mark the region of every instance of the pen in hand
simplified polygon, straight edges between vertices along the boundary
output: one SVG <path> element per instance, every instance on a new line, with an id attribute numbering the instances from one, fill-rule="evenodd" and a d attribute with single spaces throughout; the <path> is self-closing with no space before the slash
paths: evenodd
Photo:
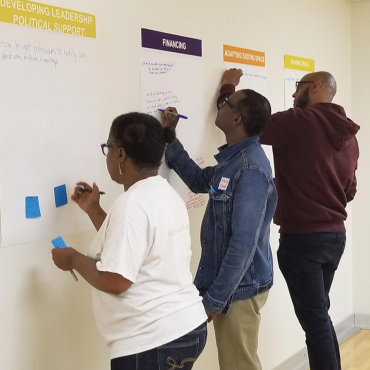
<path id="1" fill-rule="evenodd" d="M 177 113 L 168 111 L 167 113 L 178 117 L 184 119 L 188 119 L 188 117 Z M 163 113 L 166 111 L 163 109 L 159 109 L 157 110 Z"/>
<path id="2" fill-rule="evenodd" d="M 76 275 L 73 270 L 69 270 L 69 271 L 77 283 L 78 279 Z"/>
<path id="3" fill-rule="evenodd" d="M 88 192 L 91 193 L 92 191 L 91 189 L 87 189 L 82 187 L 78 187 L 77 190 L 80 193 Z M 103 195 L 106 193 L 102 191 L 99 191 L 100 196 L 101 195 Z"/>
<path id="4" fill-rule="evenodd" d="M 63 249 L 68 247 L 61 236 L 59 236 L 51 241 L 54 247 L 58 249 Z M 76 282 L 78 281 L 78 279 L 74 271 L 73 270 L 69 270 L 69 271 Z"/>

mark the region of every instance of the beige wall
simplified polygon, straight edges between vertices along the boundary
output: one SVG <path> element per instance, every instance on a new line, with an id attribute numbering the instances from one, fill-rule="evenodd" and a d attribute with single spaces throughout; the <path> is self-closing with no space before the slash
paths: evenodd
<path id="1" fill-rule="evenodd" d="M 358 192 L 356 201 L 354 204 L 353 249 L 354 305 L 357 324 L 366 327 L 370 329 L 370 296 L 368 293 L 370 290 L 370 270 L 369 266 L 370 256 L 370 250 L 368 240 L 370 199 L 368 192 L 370 188 L 370 169 L 368 161 L 370 157 L 370 148 L 368 142 L 370 135 L 369 117 L 370 75 L 369 63 L 370 57 L 370 47 L 368 41 L 370 37 L 370 1 L 354 2 L 352 8 L 352 103 L 353 117 L 361 126 L 358 137 L 360 148 L 360 157 L 358 175 Z"/>
<path id="2" fill-rule="evenodd" d="M 140 27 L 202 39 L 203 49 L 204 77 L 203 81 L 205 113 L 204 121 L 208 134 L 206 161 L 213 164 L 212 156 L 223 139 L 213 124 L 215 116 L 214 102 L 222 71 L 222 43 L 229 44 L 266 52 L 269 92 L 269 97 L 274 111 L 284 109 L 284 85 L 283 54 L 289 54 L 316 59 L 316 70 L 328 70 L 334 74 L 339 86 L 336 102 L 345 106 L 347 112 L 351 113 L 351 89 L 356 87 L 351 78 L 351 3 L 345 0 L 217 0 L 209 1 L 148 0 L 128 1 L 106 0 L 51 0 L 50 4 L 95 14 L 97 18 L 99 104 L 102 142 L 106 140 L 111 120 L 120 113 L 140 109 Z M 109 369 L 108 354 L 94 323 L 88 286 L 83 282 L 75 283 L 69 275 L 56 270 L 51 261 L 49 240 L 0 250 L 0 290 L 2 294 L 0 309 L 0 368 L 6 370 L 77 370 L 81 369 L 100 370 Z M 275 283 L 266 306 L 262 312 L 260 343 L 260 354 L 265 370 L 273 369 L 304 348 L 304 337 L 295 317 L 284 281 L 275 262 Z M 360 283 L 356 263 L 366 264 L 360 257 L 352 261 L 352 233 L 357 233 L 350 218 L 347 224 L 349 235 L 348 246 L 333 286 L 331 311 L 334 323 L 338 324 L 353 314 L 353 274 Z M 212 326 L 209 326 L 210 338 L 204 353 L 196 364 L 194 369 L 217 369 L 217 359 Z M 107 175 L 103 157 L 101 164 L 104 176 L 100 187 L 106 191 L 102 205 L 108 208 L 121 190 Z M 199 257 L 199 228 L 203 210 L 190 213 L 194 253 L 192 267 L 194 273 Z M 84 252 L 93 236 L 93 232 L 66 237 L 67 243 Z M 272 246 L 275 254 L 278 244 L 277 227 L 272 228 Z M 354 207 L 355 219 L 358 214 L 365 218 L 365 208 L 357 202 Z M 363 312 L 370 312 L 370 305 L 363 304 Z M 364 241 L 354 235 L 356 246 Z M 366 179 L 363 162 L 360 177 Z M 356 293 L 355 302 L 361 303 Z M 366 118 L 358 114 L 363 123 Z M 366 204 L 366 198 L 362 196 L 362 203 Z M 354 81 L 360 78 L 354 73 Z M 354 112 L 359 107 L 354 104 Z"/>

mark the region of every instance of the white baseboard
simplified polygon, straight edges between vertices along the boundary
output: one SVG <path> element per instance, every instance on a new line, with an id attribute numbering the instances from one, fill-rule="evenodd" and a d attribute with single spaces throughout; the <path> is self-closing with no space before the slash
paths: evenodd
<path id="1" fill-rule="evenodd" d="M 361 329 L 370 329 L 370 315 L 358 314 L 356 314 L 354 315 L 355 319 L 355 326 L 359 327 Z"/>
<path id="2" fill-rule="evenodd" d="M 356 323 L 355 320 L 355 315 L 350 315 L 349 317 L 337 325 L 335 325 L 335 329 L 337 336 L 339 344 L 343 343 L 343 342 L 349 338 L 361 329 L 370 328 L 370 316 L 366 316 L 364 315 L 360 317 L 356 316 Z M 309 366 L 307 352 L 306 347 L 296 353 L 285 361 L 272 370 L 307 370 Z M 357 318 L 364 325 L 362 326 L 357 323 Z"/>
<path id="3" fill-rule="evenodd" d="M 361 329 L 362 328 L 355 324 L 355 315 L 350 315 L 347 319 L 343 320 L 340 324 L 335 325 L 335 329 L 337 336 L 337 337 L 339 344 L 341 344 Z"/>
<path id="4" fill-rule="evenodd" d="M 274 370 L 307 370 L 309 366 L 308 359 L 307 351 L 306 348 L 304 348 L 296 353 L 285 361 L 273 369 Z"/>

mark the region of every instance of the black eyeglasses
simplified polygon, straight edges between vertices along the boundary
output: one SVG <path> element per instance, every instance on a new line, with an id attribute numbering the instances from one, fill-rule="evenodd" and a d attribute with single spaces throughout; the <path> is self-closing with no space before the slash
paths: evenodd
<path id="1" fill-rule="evenodd" d="M 104 156 L 107 156 L 109 148 L 115 147 L 114 145 L 110 145 L 105 143 L 103 144 L 101 144 L 101 146 L 102 152 Z"/>
<path id="2" fill-rule="evenodd" d="M 300 84 L 307 83 L 313 83 L 316 81 L 296 81 L 296 92 L 298 92 L 300 87 Z"/>
<path id="3" fill-rule="evenodd" d="M 235 112 L 241 117 L 242 117 L 239 111 L 229 102 L 229 98 L 227 96 L 219 105 L 219 110 L 225 106 L 226 104 Z"/>

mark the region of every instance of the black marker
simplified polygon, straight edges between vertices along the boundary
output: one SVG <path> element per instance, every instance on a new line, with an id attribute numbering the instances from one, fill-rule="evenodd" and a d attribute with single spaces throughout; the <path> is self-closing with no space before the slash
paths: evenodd
<path id="1" fill-rule="evenodd" d="M 85 188 L 80 187 L 76 189 L 78 190 L 78 192 L 82 193 L 86 192 L 90 192 L 90 193 L 93 191 Z M 101 195 L 103 195 L 106 193 L 102 191 L 99 191 L 100 196 Z"/>

